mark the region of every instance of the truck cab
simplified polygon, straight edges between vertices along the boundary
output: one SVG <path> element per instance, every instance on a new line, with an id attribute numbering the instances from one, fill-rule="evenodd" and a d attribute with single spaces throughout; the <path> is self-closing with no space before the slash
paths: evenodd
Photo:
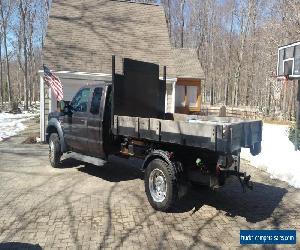
<path id="1" fill-rule="evenodd" d="M 76 94 L 69 104 L 62 102 L 60 106 L 61 112 L 50 113 L 46 135 L 47 142 L 51 143 L 50 138 L 54 131 L 59 136 L 61 153 L 70 152 L 70 151 L 94 157 L 102 158 L 106 158 L 105 148 L 103 136 L 105 126 L 103 126 L 108 117 L 104 115 L 110 112 L 106 112 L 107 94 L 110 91 L 111 85 L 103 82 L 96 85 L 90 85 L 82 87 Z M 52 166 L 56 164 L 56 162 L 51 162 Z"/>

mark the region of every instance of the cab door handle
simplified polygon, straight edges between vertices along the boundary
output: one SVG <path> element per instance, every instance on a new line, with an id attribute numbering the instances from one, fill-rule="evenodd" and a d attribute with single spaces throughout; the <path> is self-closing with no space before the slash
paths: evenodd
<path id="1" fill-rule="evenodd" d="M 81 122 L 85 125 L 87 125 L 87 120 L 86 119 L 83 119 L 79 121 Z"/>

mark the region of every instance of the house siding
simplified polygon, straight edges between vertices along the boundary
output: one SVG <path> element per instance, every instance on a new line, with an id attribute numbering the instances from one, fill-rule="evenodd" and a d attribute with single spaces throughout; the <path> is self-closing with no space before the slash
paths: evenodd
<path id="1" fill-rule="evenodd" d="M 166 88 L 166 93 L 167 103 L 166 112 L 169 113 L 174 113 L 174 111 L 173 104 L 174 102 L 173 97 L 174 99 L 173 90 L 173 83 L 167 83 Z"/>
<path id="2" fill-rule="evenodd" d="M 51 100 L 49 96 L 49 92 L 50 93 L 48 86 L 44 87 L 45 98 L 44 105 L 44 120 L 45 128 L 47 128 L 48 122 L 48 116 L 51 111 L 50 112 L 51 104 Z"/>

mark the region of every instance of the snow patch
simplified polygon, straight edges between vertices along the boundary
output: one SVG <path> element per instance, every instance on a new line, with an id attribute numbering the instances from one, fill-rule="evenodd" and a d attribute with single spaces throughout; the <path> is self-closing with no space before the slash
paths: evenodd
<path id="1" fill-rule="evenodd" d="M 0 113 L 0 141 L 4 141 L 3 140 L 16 135 L 25 129 L 27 127 L 22 123 L 25 121 L 33 118 L 37 116 L 37 114 L 35 113 L 23 112 L 25 113 L 20 114 Z"/>
<path id="2" fill-rule="evenodd" d="M 289 140 L 288 135 L 288 126 L 282 125 L 264 124 L 263 129 L 262 152 L 257 156 L 252 156 L 249 149 L 242 149 L 241 158 L 249 161 L 252 166 L 262 169 L 269 173 L 273 179 L 278 179 L 284 181 L 297 188 L 300 188 L 300 151 L 295 151 L 293 143 Z"/>

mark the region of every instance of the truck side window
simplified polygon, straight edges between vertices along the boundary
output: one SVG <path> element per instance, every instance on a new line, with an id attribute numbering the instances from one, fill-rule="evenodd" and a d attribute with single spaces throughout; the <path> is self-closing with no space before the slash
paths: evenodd
<path id="1" fill-rule="evenodd" d="M 92 99 L 90 112 L 95 115 L 99 114 L 100 105 L 101 101 L 102 93 L 102 88 L 98 88 L 100 87 L 96 88 L 95 89 L 93 94 L 93 98 Z"/>
<path id="2" fill-rule="evenodd" d="M 85 89 L 81 89 L 76 95 L 72 101 L 71 104 L 73 111 L 78 112 L 87 112 L 87 108 L 90 94 L 90 88 L 83 88 Z"/>

